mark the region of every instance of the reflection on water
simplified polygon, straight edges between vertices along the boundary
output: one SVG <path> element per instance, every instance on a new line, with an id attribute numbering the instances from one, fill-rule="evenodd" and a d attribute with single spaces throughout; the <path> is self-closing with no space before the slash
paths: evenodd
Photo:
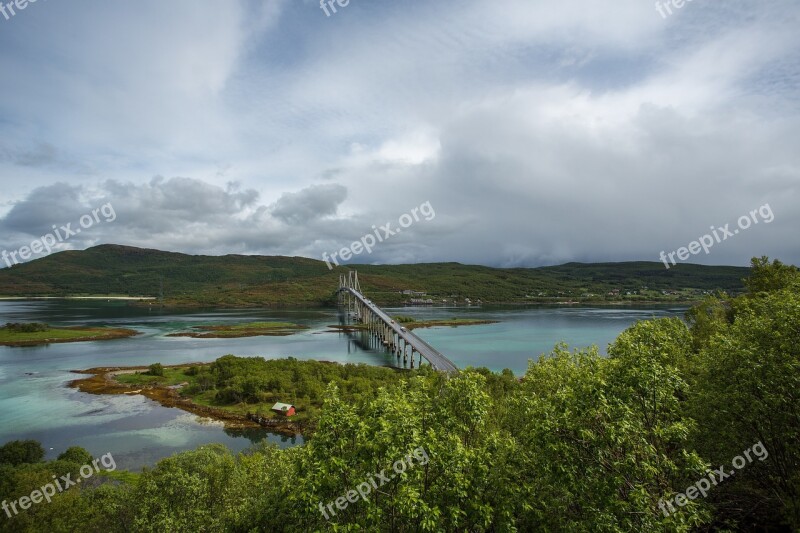
<path id="1" fill-rule="evenodd" d="M 111 452 L 121 468 L 140 468 L 174 453 L 208 443 L 221 443 L 237 451 L 265 439 L 284 447 L 303 443 L 302 437 L 283 437 L 258 429 L 232 430 L 173 408 L 166 408 L 141 396 L 93 396 L 68 388 L 65 384 L 78 377 L 72 370 L 103 366 L 121 366 L 207 362 L 228 354 L 274 358 L 287 357 L 392 366 L 398 361 L 368 336 L 328 332 L 327 325 L 340 323 L 335 309 L 249 310 L 166 310 L 134 306 L 124 302 L 50 301 L 0 301 L 0 322 L 35 321 L 58 325 L 103 325 L 134 328 L 142 333 L 137 337 L 101 342 L 84 342 L 20 348 L 0 347 L 0 442 L 24 438 L 42 441 L 50 459 L 71 445 L 83 446 L 96 456 Z M 609 342 L 636 320 L 665 316 L 681 316 L 683 309 L 659 307 L 644 309 L 618 308 L 409 308 L 387 309 L 390 315 L 410 315 L 420 320 L 460 317 L 499 320 L 496 324 L 451 328 L 419 329 L 415 332 L 446 355 L 459 367 L 485 366 L 498 371 L 508 367 L 519 375 L 525 371 L 529 359 L 550 351 L 555 344 L 564 340 L 576 348 L 596 344 L 604 351 Z M 309 329 L 287 337 L 260 337 L 237 339 L 197 339 L 165 336 L 198 325 L 254 321 L 282 321 L 307 325 Z"/>

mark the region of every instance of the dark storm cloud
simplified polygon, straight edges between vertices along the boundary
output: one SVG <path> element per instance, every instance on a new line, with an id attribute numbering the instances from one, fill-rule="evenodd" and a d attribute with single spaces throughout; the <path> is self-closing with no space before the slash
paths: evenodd
<path id="1" fill-rule="evenodd" d="M 14 205 L 5 217 L 0 220 L 0 229 L 4 238 L 9 233 L 14 233 L 28 235 L 41 235 L 51 230 L 52 224 L 69 221 L 81 216 L 81 189 L 65 183 L 56 183 L 49 186 L 37 188 L 31 192 L 27 199 Z"/>
<path id="2" fill-rule="evenodd" d="M 52 231 L 52 227 L 71 222 L 74 228 L 81 216 L 109 203 L 113 207 L 116 217 L 111 223 L 97 224 L 64 243 L 59 249 L 78 249 L 102 243 L 117 243 L 195 253 L 284 253 L 304 248 L 330 231 L 330 225 L 318 224 L 319 217 L 333 214 L 346 196 L 347 190 L 339 185 L 329 184 L 307 188 L 296 193 L 287 193 L 272 207 L 260 205 L 258 192 L 240 189 L 238 185 L 232 183 L 223 188 L 196 179 L 155 177 L 145 185 L 109 180 L 95 187 L 59 183 L 35 189 L 23 200 L 15 204 L 0 222 L 0 248 L 11 250 L 29 244 L 31 240 Z"/>
<path id="3" fill-rule="evenodd" d="M 336 214 L 338 207 L 347 197 L 347 188 L 337 184 L 326 184 L 309 187 L 296 193 L 286 193 L 276 202 L 272 209 L 272 215 L 281 220 L 290 224 L 294 224 Z"/>

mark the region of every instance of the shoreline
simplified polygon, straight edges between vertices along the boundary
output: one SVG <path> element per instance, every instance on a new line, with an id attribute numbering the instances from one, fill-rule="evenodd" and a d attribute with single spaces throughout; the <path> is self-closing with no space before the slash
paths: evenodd
<path id="1" fill-rule="evenodd" d="M 87 331 L 87 335 L 82 337 L 62 338 L 47 338 L 41 339 L 19 340 L 0 341 L 0 346 L 17 347 L 24 347 L 45 346 L 51 344 L 66 343 L 104 341 L 134 337 L 141 334 L 141 332 L 126 328 L 104 328 L 100 334 L 96 333 L 102 328 L 82 327 L 76 327 L 72 328 L 53 328 L 57 330 Z"/>
<path id="2" fill-rule="evenodd" d="M 290 336 L 310 328 L 307 326 L 284 322 L 253 322 L 251 323 L 228 325 L 208 325 L 192 326 L 189 331 L 185 331 L 167 334 L 166 337 L 179 337 L 201 339 L 217 339 L 246 338 L 264 336 Z"/>
<path id="3" fill-rule="evenodd" d="M 71 373 L 90 375 L 69 382 L 67 386 L 88 394 L 99 395 L 141 395 L 168 408 L 177 408 L 195 415 L 221 422 L 228 429 L 260 428 L 285 436 L 293 437 L 299 434 L 305 438 L 309 428 L 302 424 L 275 419 L 277 423 L 265 425 L 257 423 L 246 416 L 228 412 L 222 409 L 197 404 L 189 398 L 180 397 L 179 388 L 161 385 L 152 385 L 137 387 L 121 384 L 114 378 L 119 375 L 128 374 L 149 370 L 147 366 L 131 366 L 129 367 L 97 367 L 84 370 L 72 370 Z M 163 368 L 177 369 L 208 365 L 210 363 L 190 363 L 166 366 Z"/>
<path id="4" fill-rule="evenodd" d="M 504 306 L 558 306 L 562 305 L 579 306 L 620 306 L 681 305 L 692 306 L 704 301 L 703 296 L 685 300 L 664 299 L 654 300 L 608 300 L 604 299 L 570 300 L 537 300 L 533 299 L 525 301 L 484 301 L 479 305 L 460 305 L 456 304 L 442 305 L 412 305 L 402 302 L 378 303 L 379 306 L 389 308 L 479 309 L 483 307 Z M 328 302 L 271 303 L 243 303 L 238 305 L 225 302 L 212 303 L 193 301 L 175 301 L 167 300 L 159 303 L 159 307 L 173 309 L 188 309 L 203 308 L 226 309 L 297 309 L 301 308 L 328 309 L 337 308 Z M 155 297 L 139 296 L 135 297 L 127 296 L 0 296 L 0 301 L 57 300 L 65 300 L 126 301 L 134 303 L 153 305 L 159 298 Z"/>
<path id="5" fill-rule="evenodd" d="M 5 300 L 106 300 L 129 301 L 156 300 L 156 297 L 146 297 L 110 296 L 0 296 L 0 301 Z"/>

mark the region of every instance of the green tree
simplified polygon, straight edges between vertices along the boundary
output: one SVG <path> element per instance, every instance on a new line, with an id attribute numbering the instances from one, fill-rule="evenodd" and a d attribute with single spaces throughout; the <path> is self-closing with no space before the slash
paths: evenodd
<path id="1" fill-rule="evenodd" d="M 176 531 L 224 531 L 225 505 L 233 505 L 225 497 L 235 465 L 235 459 L 225 447 L 220 445 L 209 445 L 192 452 L 182 453 L 159 462 L 156 468 L 143 474 L 131 492 L 127 505 L 131 507 L 130 523 L 124 529 L 147 532 Z"/>
<path id="2" fill-rule="evenodd" d="M 743 281 L 750 294 L 755 295 L 764 292 L 773 292 L 785 289 L 797 284 L 800 277 L 800 271 L 797 267 L 790 265 L 786 265 L 777 259 L 770 263 L 768 257 L 764 256 L 760 258 L 753 258 L 751 262 L 751 275 Z"/>
<path id="3" fill-rule="evenodd" d="M 514 424 L 521 454 L 518 469 L 519 482 L 524 488 L 526 505 L 517 525 L 522 530 L 621 531 L 687 531 L 703 523 L 707 515 L 702 506 L 694 502 L 668 517 L 659 509 L 658 502 L 685 488 L 685 480 L 693 479 L 705 469 L 699 457 L 684 450 L 690 422 L 681 416 L 674 394 L 682 385 L 675 366 L 664 362 L 671 357 L 644 342 L 650 332 L 663 336 L 678 326 L 671 322 L 654 328 L 640 323 L 611 348 L 614 355 L 608 359 L 600 357 L 596 348 L 570 353 L 565 346 L 559 346 L 549 355 L 530 365 L 521 390 L 514 402 L 518 418 Z M 677 343 L 685 348 L 686 341 Z"/>
<path id="4" fill-rule="evenodd" d="M 704 301 L 694 306 L 687 311 L 685 317 L 690 328 L 693 351 L 698 351 L 705 346 L 714 335 L 719 332 L 732 322 L 734 314 L 727 295 L 723 293 L 707 297 Z"/>
<path id="5" fill-rule="evenodd" d="M 758 509 L 757 523 L 771 523 L 776 517 L 796 530 L 800 527 L 800 396 L 797 392 L 800 388 L 800 296 L 792 287 L 780 290 L 760 293 L 758 298 L 742 298 L 735 302 L 736 314 L 733 324 L 716 334 L 701 352 L 699 390 L 692 402 L 692 410 L 702 429 L 697 438 L 697 448 L 716 465 L 730 464 L 731 460 L 760 441 L 769 452 L 769 458 L 750 465 L 720 489 L 718 508 L 720 515 L 745 519 L 739 509 Z"/>
<path id="6" fill-rule="evenodd" d="M 74 446 L 69 448 L 58 456 L 58 460 L 70 462 L 80 465 L 91 464 L 93 457 L 88 451 L 81 447 Z"/>
<path id="7" fill-rule="evenodd" d="M 7 443 L 0 448 L 0 464 L 8 464 L 14 466 L 30 463 L 38 463 L 44 458 L 45 452 L 43 448 L 39 442 L 32 440 L 15 440 Z"/>

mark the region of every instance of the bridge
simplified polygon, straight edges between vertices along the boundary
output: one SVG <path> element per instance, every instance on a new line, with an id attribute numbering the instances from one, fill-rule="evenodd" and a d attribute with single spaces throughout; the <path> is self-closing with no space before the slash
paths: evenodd
<path id="1" fill-rule="evenodd" d="M 349 313 L 356 320 L 367 326 L 369 333 L 383 343 L 398 359 L 402 358 L 404 363 L 408 362 L 410 347 L 411 368 L 413 368 L 415 354 L 419 354 L 420 366 L 423 358 L 436 370 L 452 374 L 457 373 L 458 369 L 449 359 L 435 349 L 422 339 L 394 320 L 375 304 L 365 297 L 361 291 L 357 271 L 351 271 L 346 275 L 340 275 L 339 286 L 337 293 L 340 307 L 346 306 Z"/>

